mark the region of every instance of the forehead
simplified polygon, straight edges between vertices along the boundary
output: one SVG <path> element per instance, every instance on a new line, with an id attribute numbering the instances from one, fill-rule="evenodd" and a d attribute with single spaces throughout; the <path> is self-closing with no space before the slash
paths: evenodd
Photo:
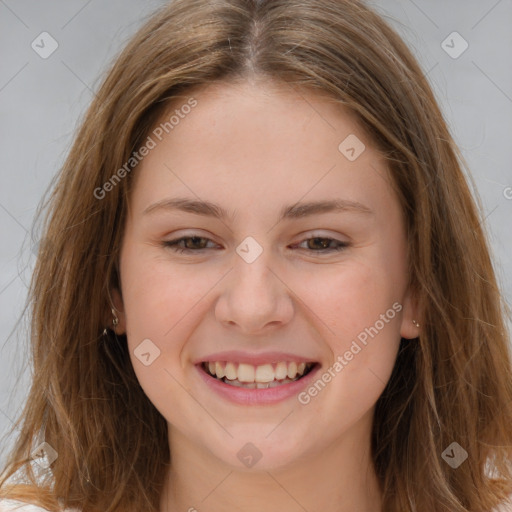
<path id="1" fill-rule="evenodd" d="M 155 145 L 136 170 L 138 192 L 135 199 L 140 208 L 165 196 L 194 196 L 242 208 L 250 204 L 251 208 L 280 207 L 284 203 L 299 201 L 303 195 L 312 200 L 342 194 L 348 199 L 362 202 L 365 197 L 375 195 L 374 200 L 383 202 L 389 178 L 385 161 L 376 150 L 353 114 L 327 95 L 304 90 L 285 83 L 259 81 L 255 82 L 229 83 L 220 82 L 191 90 L 174 100 L 150 133 Z M 355 147 L 357 159 L 349 159 L 343 151 L 350 149 Z"/>
<path id="2" fill-rule="evenodd" d="M 187 93 L 173 99 L 157 124 L 166 121 L 192 97 L 199 103 L 188 118 L 187 123 L 203 130 L 208 133 L 207 128 L 220 126 L 220 123 L 230 122 L 232 126 L 227 128 L 238 128 L 231 135 L 233 139 L 246 133 L 239 129 L 250 128 L 254 130 L 269 129 L 280 132 L 283 137 L 281 143 L 288 134 L 297 137 L 299 130 L 308 135 L 313 143 L 316 137 L 312 137 L 314 130 L 319 129 L 318 137 L 327 137 L 335 143 L 342 130 L 364 132 L 356 116 L 338 100 L 323 92 L 301 88 L 289 83 L 260 78 L 256 80 L 247 80 L 236 82 L 215 82 L 208 85 L 190 89 Z M 255 131 L 252 135 L 255 139 L 259 132 Z M 172 131 L 177 130 L 177 125 Z"/>

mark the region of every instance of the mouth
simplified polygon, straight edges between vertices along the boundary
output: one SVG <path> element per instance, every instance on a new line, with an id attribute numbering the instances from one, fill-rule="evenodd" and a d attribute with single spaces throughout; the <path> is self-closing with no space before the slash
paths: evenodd
<path id="1" fill-rule="evenodd" d="M 282 361 L 260 365 L 221 361 L 209 361 L 200 363 L 201 370 L 218 381 L 233 387 L 249 389 L 266 389 L 279 387 L 300 380 L 310 373 L 319 364 L 315 362 L 294 362 Z"/>

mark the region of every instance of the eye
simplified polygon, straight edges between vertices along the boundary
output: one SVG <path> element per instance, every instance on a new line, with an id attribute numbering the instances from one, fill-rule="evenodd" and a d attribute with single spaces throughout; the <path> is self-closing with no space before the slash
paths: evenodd
<path id="1" fill-rule="evenodd" d="M 163 242 L 163 245 L 170 248 L 174 251 L 181 253 L 197 252 L 206 249 L 206 247 L 203 247 L 203 241 L 210 241 L 210 239 L 204 237 L 196 236 L 188 236 L 168 241 Z M 185 243 L 185 247 L 180 244 Z M 197 247 L 198 244 L 201 247 Z"/>
<path id="2" fill-rule="evenodd" d="M 174 251 L 181 253 L 191 253 L 201 251 L 208 248 L 204 246 L 211 240 L 205 237 L 195 236 L 187 236 L 176 239 L 163 242 L 164 246 L 169 248 Z M 312 237 L 302 241 L 299 245 L 307 243 L 308 247 L 304 248 L 313 252 L 320 252 L 324 253 L 340 251 L 348 247 L 349 243 L 340 241 L 329 237 Z M 332 242 L 336 245 L 334 247 L 330 246 Z M 308 243 L 312 240 L 312 244 Z"/>
<path id="3" fill-rule="evenodd" d="M 303 240 L 300 244 L 306 243 L 308 247 L 305 249 L 309 249 L 315 252 L 327 252 L 340 251 L 348 247 L 350 243 L 340 241 L 332 238 L 326 237 L 314 237 Z M 335 244 L 335 247 L 330 246 L 331 242 Z M 308 243 L 312 240 L 312 244 Z M 313 248 L 316 247 L 316 249 Z"/>

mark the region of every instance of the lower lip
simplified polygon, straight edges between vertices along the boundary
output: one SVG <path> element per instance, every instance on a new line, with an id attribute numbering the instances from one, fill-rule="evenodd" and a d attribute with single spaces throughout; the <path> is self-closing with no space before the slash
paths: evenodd
<path id="1" fill-rule="evenodd" d="M 301 390 L 309 385 L 320 368 L 319 363 L 305 376 L 295 381 L 277 386 L 273 388 L 261 389 L 252 389 L 233 386 L 211 376 L 204 371 L 199 363 L 196 367 L 201 377 L 211 390 L 223 397 L 238 404 L 249 405 L 271 404 L 283 401 L 299 394 Z"/>

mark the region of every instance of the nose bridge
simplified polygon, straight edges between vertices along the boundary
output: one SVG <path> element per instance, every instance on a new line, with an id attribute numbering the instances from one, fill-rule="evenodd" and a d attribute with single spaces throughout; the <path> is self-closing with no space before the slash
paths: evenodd
<path id="1" fill-rule="evenodd" d="M 259 296 L 260 301 L 264 296 L 267 301 L 275 292 L 274 280 L 275 276 L 270 270 L 272 263 L 271 250 L 267 248 L 265 249 L 253 237 L 247 237 L 236 249 L 237 255 L 235 259 L 234 270 L 232 278 L 232 285 L 237 294 L 244 293 L 255 296 Z"/>
<path id="2" fill-rule="evenodd" d="M 273 270 L 272 251 L 264 248 L 255 240 L 249 237 L 237 247 L 232 271 L 225 285 L 220 299 L 217 305 L 217 319 L 225 323 L 236 324 L 245 331 L 258 331 L 268 324 L 285 323 L 292 317 L 292 307 L 286 286 L 276 277 Z"/>
<path id="3" fill-rule="evenodd" d="M 253 236 L 247 236 L 242 241 L 235 249 L 236 255 L 235 260 L 235 273 L 240 279 L 261 281 L 267 279 L 269 271 L 268 267 L 272 265 L 271 256 L 271 248 L 263 246 L 262 237 L 258 237 L 260 241 L 256 240 Z"/>

